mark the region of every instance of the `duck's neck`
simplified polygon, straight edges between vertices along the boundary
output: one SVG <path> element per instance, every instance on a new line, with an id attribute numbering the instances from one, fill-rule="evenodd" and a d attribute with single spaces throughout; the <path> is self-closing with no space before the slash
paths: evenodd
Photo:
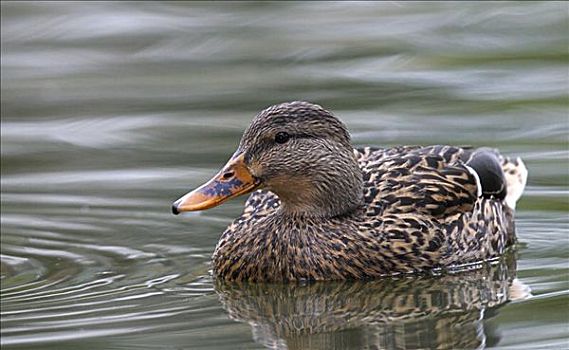
<path id="1" fill-rule="evenodd" d="M 282 215 L 293 217 L 331 218 L 351 213 L 363 203 L 363 186 L 362 173 L 352 153 L 341 156 L 337 156 L 320 165 L 315 169 L 306 169 L 306 173 L 288 181 L 290 185 L 281 187 L 276 192 L 282 203 L 281 207 Z"/>

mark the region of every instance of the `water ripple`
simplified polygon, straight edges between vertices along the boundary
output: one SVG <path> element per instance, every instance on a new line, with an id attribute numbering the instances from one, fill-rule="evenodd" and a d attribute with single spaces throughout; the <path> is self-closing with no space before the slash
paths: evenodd
<path id="1" fill-rule="evenodd" d="M 567 105 L 567 4 L 559 2 L 479 3 L 337 2 L 323 6 L 315 2 L 251 3 L 237 2 L 221 6 L 209 3 L 115 2 L 86 3 L 2 2 L 2 81 L 1 166 L 0 343 L 2 347 L 155 349 L 164 347 L 225 349 L 266 347 L 329 348 L 335 343 L 355 348 L 376 347 L 390 348 L 565 347 L 567 337 L 568 256 L 569 164 Z M 170 213 L 170 202 L 214 174 L 236 148 L 242 132 L 259 109 L 279 101 L 308 99 L 328 107 L 348 125 L 355 143 L 385 146 L 400 144 L 450 144 L 498 147 L 507 155 L 521 156 L 529 169 L 529 183 L 516 214 L 518 238 L 516 279 L 499 269 L 494 278 L 475 274 L 363 284 L 337 283 L 295 286 L 220 286 L 210 277 L 211 254 L 223 229 L 241 211 L 243 200 L 233 201 L 211 211 L 174 217 Z M 468 346 L 448 345 L 464 339 L 473 341 Z"/>

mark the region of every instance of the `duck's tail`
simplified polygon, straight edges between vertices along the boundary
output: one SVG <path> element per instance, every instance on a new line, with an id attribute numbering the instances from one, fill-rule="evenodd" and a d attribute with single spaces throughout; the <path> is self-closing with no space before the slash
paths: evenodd
<path id="1" fill-rule="evenodd" d="M 528 171 L 523 161 L 518 157 L 514 159 L 507 157 L 502 157 L 501 162 L 506 182 L 507 192 L 505 199 L 504 198 L 506 204 L 510 209 L 515 210 L 516 206 L 516 203 L 522 195 L 523 192 L 526 185 L 528 175 Z"/>
<path id="2" fill-rule="evenodd" d="M 478 184 L 479 196 L 503 200 L 508 208 L 514 211 L 516 207 L 516 203 L 523 193 L 527 180 L 528 172 L 526 167 L 522 160 L 518 157 L 515 159 L 503 156 L 497 150 L 488 148 L 480 148 L 465 154 L 466 158 L 465 166 L 473 173 L 477 180 Z"/>
<path id="3" fill-rule="evenodd" d="M 514 159 L 500 155 L 497 150 L 485 148 L 480 148 L 469 154 L 468 159 L 465 164 L 477 180 L 478 196 L 503 201 L 504 204 L 502 208 L 505 221 L 505 241 L 506 246 L 514 244 L 516 240 L 514 216 L 516 204 L 523 192 L 527 181 L 528 172 L 526 166 L 519 157 Z"/>

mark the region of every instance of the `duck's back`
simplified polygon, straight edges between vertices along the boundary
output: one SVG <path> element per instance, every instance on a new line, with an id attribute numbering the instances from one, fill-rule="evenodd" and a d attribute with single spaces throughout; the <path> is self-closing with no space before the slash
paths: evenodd
<path id="1" fill-rule="evenodd" d="M 477 149 L 438 145 L 425 147 L 417 146 L 405 146 L 383 149 L 366 147 L 355 151 L 364 176 L 366 209 L 365 218 L 379 217 L 381 224 L 374 222 L 371 226 L 381 231 L 391 247 L 396 247 L 400 256 L 413 256 L 411 265 L 416 268 L 439 261 L 432 265 L 449 266 L 466 264 L 498 256 L 515 240 L 513 213 L 517 199 L 521 196 L 527 177 L 527 171 L 521 159 L 511 160 L 490 149 Z"/>

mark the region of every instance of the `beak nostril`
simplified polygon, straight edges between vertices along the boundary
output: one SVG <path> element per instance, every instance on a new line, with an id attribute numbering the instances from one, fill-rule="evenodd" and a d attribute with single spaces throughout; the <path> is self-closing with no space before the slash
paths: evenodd
<path id="1" fill-rule="evenodd" d="M 224 173 L 222 177 L 222 178 L 226 180 L 232 178 L 234 176 L 234 172 L 233 171 L 229 171 L 225 173 Z"/>

